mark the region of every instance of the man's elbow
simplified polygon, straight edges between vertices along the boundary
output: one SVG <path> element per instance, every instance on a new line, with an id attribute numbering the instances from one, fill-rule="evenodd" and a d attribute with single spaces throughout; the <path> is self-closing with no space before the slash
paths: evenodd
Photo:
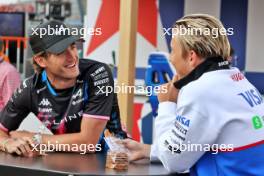
<path id="1" fill-rule="evenodd" d="M 178 165 L 174 163 L 169 164 L 171 165 L 164 166 L 168 171 L 170 173 L 182 173 L 190 169 L 188 168 L 190 167 L 185 167 L 185 166 L 178 164 L 180 165 Z"/>
<path id="2" fill-rule="evenodd" d="M 167 155 L 163 155 L 159 157 L 163 165 L 166 169 L 167 170 L 169 171 L 167 172 L 174 173 L 182 173 L 190 169 L 190 166 L 182 160 L 180 159 L 170 158 L 172 157 Z"/>

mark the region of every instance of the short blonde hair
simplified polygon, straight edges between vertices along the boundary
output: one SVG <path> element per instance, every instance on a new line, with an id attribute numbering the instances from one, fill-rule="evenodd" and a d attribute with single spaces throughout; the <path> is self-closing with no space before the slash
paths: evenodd
<path id="1" fill-rule="evenodd" d="M 178 30 L 181 28 L 189 29 L 188 30 L 193 33 L 188 33 L 184 35 L 177 35 L 177 38 L 182 47 L 183 51 L 183 55 L 186 55 L 187 51 L 194 50 L 200 57 L 205 58 L 216 56 L 220 56 L 227 60 L 230 54 L 230 44 L 226 34 L 220 33 L 225 29 L 222 23 L 216 18 L 212 16 L 205 14 L 192 14 L 182 17 L 181 19 L 177 20 L 172 30 Z M 212 33 L 216 31 L 218 33 Z"/>

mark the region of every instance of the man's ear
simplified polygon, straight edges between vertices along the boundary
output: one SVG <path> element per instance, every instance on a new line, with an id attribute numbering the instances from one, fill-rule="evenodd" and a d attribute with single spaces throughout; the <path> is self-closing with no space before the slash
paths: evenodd
<path id="1" fill-rule="evenodd" d="M 44 68 L 46 68 L 47 64 L 46 62 L 46 58 L 45 58 L 41 56 L 33 56 L 34 61 L 41 67 Z"/>
<path id="2" fill-rule="evenodd" d="M 189 55 L 188 58 L 190 66 L 194 68 L 198 65 L 203 62 L 203 59 L 199 56 L 198 55 L 194 50 L 190 50 L 192 51 L 189 51 Z"/>

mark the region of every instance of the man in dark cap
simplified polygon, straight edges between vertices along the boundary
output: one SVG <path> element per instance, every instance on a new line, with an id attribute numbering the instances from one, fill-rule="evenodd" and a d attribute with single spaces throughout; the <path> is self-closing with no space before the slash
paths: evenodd
<path id="1" fill-rule="evenodd" d="M 114 87 L 114 81 L 110 70 L 106 64 L 88 59 L 79 59 L 76 44 L 80 37 L 72 34 L 69 28 L 61 22 L 53 20 L 41 24 L 34 28 L 30 37 L 30 44 L 33 51 L 33 62 L 36 73 L 31 77 L 24 81 L 8 103 L 0 116 L 0 148 L 9 153 L 16 153 L 19 155 L 32 156 L 32 151 L 29 144 L 33 142 L 37 145 L 42 144 L 67 144 L 71 146 L 87 144 L 87 152 L 93 152 L 103 150 L 105 147 L 103 140 L 105 130 L 120 138 L 126 138 L 126 133 L 122 131 L 119 114 L 119 109 L 116 95 L 113 91 L 107 94 L 101 90 L 107 87 Z M 39 133 L 21 132 L 15 131 L 23 120 L 30 112 L 32 112 L 52 131 L 54 135 L 46 135 Z M 55 151 L 66 151 L 79 152 L 79 150 L 69 148 L 65 149 L 56 148 Z"/>

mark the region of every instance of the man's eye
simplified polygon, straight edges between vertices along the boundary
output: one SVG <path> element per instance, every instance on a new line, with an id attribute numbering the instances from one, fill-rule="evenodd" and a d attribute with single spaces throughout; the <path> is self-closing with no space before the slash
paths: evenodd
<path id="1" fill-rule="evenodd" d="M 71 44 L 71 46 L 72 48 L 76 48 L 76 43 L 75 42 Z"/>

